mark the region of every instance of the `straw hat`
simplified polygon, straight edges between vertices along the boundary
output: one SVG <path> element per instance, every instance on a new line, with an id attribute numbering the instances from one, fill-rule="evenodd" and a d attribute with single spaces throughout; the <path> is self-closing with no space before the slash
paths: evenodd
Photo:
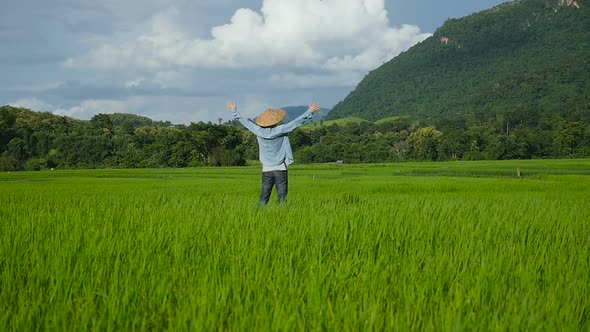
<path id="1" fill-rule="evenodd" d="M 285 110 L 279 109 L 268 109 L 256 118 L 256 124 L 262 127 L 270 127 L 275 125 L 283 121 L 287 114 Z"/>

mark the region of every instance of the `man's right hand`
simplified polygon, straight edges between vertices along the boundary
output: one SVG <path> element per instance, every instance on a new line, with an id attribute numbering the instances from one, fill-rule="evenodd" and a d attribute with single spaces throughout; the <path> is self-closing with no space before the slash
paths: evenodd
<path id="1" fill-rule="evenodd" d="M 309 107 L 310 110 L 315 113 L 317 111 L 320 109 L 320 104 L 318 103 L 312 103 L 314 104 L 310 104 Z"/>

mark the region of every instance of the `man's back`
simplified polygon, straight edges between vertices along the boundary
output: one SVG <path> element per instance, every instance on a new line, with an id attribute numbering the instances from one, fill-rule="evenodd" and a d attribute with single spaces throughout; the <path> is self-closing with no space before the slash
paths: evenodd
<path id="1" fill-rule="evenodd" d="M 273 127 L 261 127 L 251 121 L 240 116 L 238 112 L 234 110 L 234 118 L 238 120 L 243 126 L 256 135 L 259 145 L 259 158 L 263 166 L 270 167 L 281 165 L 283 163 L 288 166 L 294 161 L 289 139 L 287 134 L 300 126 L 313 117 L 313 112 L 311 109 L 295 119 L 286 124 Z"/>

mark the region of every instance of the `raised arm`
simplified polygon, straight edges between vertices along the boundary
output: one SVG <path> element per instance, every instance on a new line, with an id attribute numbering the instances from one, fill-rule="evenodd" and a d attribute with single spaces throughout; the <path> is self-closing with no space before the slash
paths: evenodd
<path id="1" fill-rule="evenodd" d="M 265 137 L 265 132 L 264 130 L 269 128 L 264 128 L 260 127 L 248 119 L 243 118 L 238 112 L 236 103 L 232 101 L 228 101 L 227 104 L 227 108 L 232 112 L 234 119 L 238 120 L 243 126 L 253 133 L 258 136 Z"/>
<path id="2" fill-rule="evenodd" d="M 320 103 L 314 103 L 309 105 L 309 107 L 307 111 L 295 119 L 286 124 L 275 127 L 275 134 L 276 136 L 290 132 L 302 125 L 313 117 L 313 113 L 314 113 L 320 109 Z"/>

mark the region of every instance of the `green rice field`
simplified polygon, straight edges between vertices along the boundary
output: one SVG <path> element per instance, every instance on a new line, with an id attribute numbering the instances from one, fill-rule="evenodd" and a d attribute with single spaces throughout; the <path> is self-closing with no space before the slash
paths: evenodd
<path id="1" fill-rule="evenodd" d="M 590 160 L 534 160 L 526 161 L 413 163 L 366 165 L 294 165 L 290 170 L 288 203 L 279 206 L 274 191 L 269 206 L 257 207 L 261 176 L 260 167 L 129 170 L 70 170 L 0 173 L 0 331 L 140 331 L 151 330 L 192 331 L 405 331 L 461 331 L 465 330 L 522 331 L 590 331 Z M 517 166 L 522 170 L 522 177 L 517 177 Z"/>

